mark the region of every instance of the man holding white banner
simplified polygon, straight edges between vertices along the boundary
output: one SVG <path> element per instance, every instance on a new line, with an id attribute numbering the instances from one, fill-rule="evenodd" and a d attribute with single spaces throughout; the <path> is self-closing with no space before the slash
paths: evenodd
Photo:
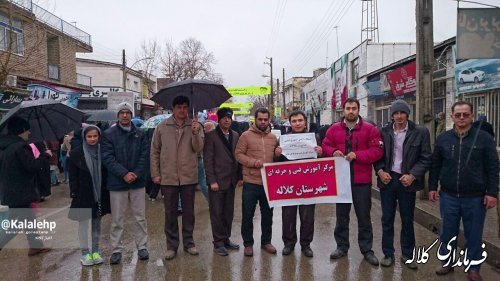
<path id="1" fill-rule="evenodd" d="M 294 249 L 297 239 L 296 227 L 297 215 L 297 208 L 299 211 L 300 225 L 300 242 L 303 254 L 307 257 L 313 257 L 313 252 L 309 245 L 313 241 L 314 229 L 314 224 L 315 204 L 309 205 L 282 206 L 282 238 L 285 246 L 281 253 L 284 255 L 290 255 Z M 292 149 L 297 147 L 292 145 L 285 148 L 281 147 L 286 140 L 286 135 L 280 139 L 280 146 L 276 147 L 275 152 L 275 162 L 280 162 L 298 159 L 312 158 L 310 154 L 318 157 L 322 155 L 323 151 L 321 147 L 317 145 L 315 139 L 313 146 L 301 145 L 301 149 Z M 301 111 L 292 111 L 289 116 L 289 120 L 292 130 L 289 134 L 302 134 L 307 133 L 307 116 Z M 301 153 L 296 153 L 300 150 Z M 296 141 L 295 144 L 300 143 Z M 301 155 L 306 157 L 299 157 Z M 314 133 L 312 135 L 314 139 Z"/>
<path id="2" fill-rule="evenodd" d="M 354 98 L 348 98 L 343 105 L 344 117 L 338 122 L 332 125 L 328 130 L 322 144 L 323 151 L 325 156 L 343 157 L 350 162 L 351 189 L 353 202 L 358 222 L 358 241 L 360 249 L 366 261 L 375 266 L 379 266 L 379 261 L 372 250 L 373 238 L 373 233 L 370 214 L 371 208 L 371 199 L 372 165 L 383 156 L 383 144 L 379 130 L 374 126 L 369 123 L 364 121 L 359 115 L 359 101 Z M 336 208 L 336 225 L 334 234 L 337 245 L 337 249 L 330 255 L 330 259 L 337 259 L 347 255 L 349 247 L 349 226 L 351 203 L 337 203 Z"/>

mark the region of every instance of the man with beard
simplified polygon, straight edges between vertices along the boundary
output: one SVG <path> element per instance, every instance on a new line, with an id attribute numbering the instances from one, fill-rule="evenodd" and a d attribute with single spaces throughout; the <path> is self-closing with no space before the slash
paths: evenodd
<path id="1" fill-rule="evenodd" d="M 351 188 L 353 202 L 358 222 L 358 243 L 365 260 L 376 267 L 380 264 L 372 249 L 373 239 L 373 233 L 370 214 L 371 202 L 372 165 L 383 156 L 383 145 L 379 130 L 374 126 L 364 121 L 359 115 L 359 109 L 360 105 L 358 100 L 354 98 L 348 98 L 343 105 L 343 109 L 344 117 L 338 122 L 332 125 L 328 130 L 322 144 L 324 156 L 343 157 L 350 162 Z M 338 259 L 347 255 L 349 247 L 349 226 L 351 203 L 336 203 L 336 225 L 334 234 L 337 245 L 336 250 L 330 254 L 330 259 Z"/>
<path id="2" fill-rule="evenodd" d="M 284 255 L 290 255 L 294 249 L 297 239 L 296 229 L 297 211 L 298 208 L 301 225 L 300 228 L 300 243 L 304 256 L 309 257 L 313 257 L 313 252 L 309 245 L 312 242 L 314 233 L 314 224 L 315 204 L 310 204 L 312 205 L 286 206 L 282 207 L 282 236 L 285 246 L 281 253 Z M 291 134 L 307 133 L 307 118 L 304 112 L 300 111 L 292 111 L 289 116 L 289 121 L 291 125 Z M 289 161 L 282 153 L 282 148 L 278 146 L 275 150 L 275 156 L 279 162 L 284 161 Z M 322 154 L 322 150 L 321 146 L 316 146 L 314 149 L 319 158 Z"/>
<path id="3" fill-rule="evenodd" d="M 253 219 L 257 202 L 259 202 L 262 217 L 261 226 L 262 231 L 261 240 L 261 248 L 267 252 L 272 254 L 276 254 L 276 248 L 271 244 L 272 232 L 272 221 L 273 211 L 269 206 L 266 196 L 260 171 L 264 163 L 273 162 L 274 150 L 277 145 L 277 137 L 270 132 L 269 122 L 270 112 L 264 108 L 258 108 L 255 113 L 255 124 L 250 127 L 250 129 L 242 134 L 237 144 L 235 152 L 237 161 L 243 166 L 243 179 L 242 210 L 242 221 L 241 232 L 245 248 L 244 253 L 245 256 L 253 256 L 253 246 L 254 242 L 253 235 Z"/>
<path id="4" fill-rule="evenodd" d="M 241 168 L 234 155 L 234 151 L 239 138 L 239 134 L 230 129 L 232 121 L 233 111 L 229 108 L 220 108 L 217 112 L 219 125 L 206 134 L 204 148 L 204 163 L 207 183 L 209 184 L 210 188 L 208 192 L 209 209 L 213 236 L 214 251 L 217 255 L 224 256 L 228 255 L 227 249 L 239 250 L 239 246 L 230 240 L 234 209 L 234 204 L 235 188 L 241 176 Z"/>

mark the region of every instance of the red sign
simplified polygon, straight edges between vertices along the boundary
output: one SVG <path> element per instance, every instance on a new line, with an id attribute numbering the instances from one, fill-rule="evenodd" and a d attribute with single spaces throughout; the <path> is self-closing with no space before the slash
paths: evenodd
<path id="1" fill-rule="evenodd" d="M 395 70 L 387 73 L 386 75 L 392 92 L 394 96 L 401 96 L 408 93 L 412 93 L 416 91 L 417 87 L 416 78 L 416 61 L 413 62 Z"/>
<path id="2" fill-rule="evenodd" d="M 350 184 L 350 176 L 348 164 L 339 166 L 337 162 L 338 158 L 325 158 L 321 159 L 315 159 L 265 164 L 261 171 L 263 176 L 265 189 L 270 207 L 305 204 L 346 202 L 351 201 Z M 342 183 L 342 188 L 346 188 L 350 191 L 346 192 L 338 187 Z M 348 175 L 340 180 L 336 177 L 339 175 Z"/>

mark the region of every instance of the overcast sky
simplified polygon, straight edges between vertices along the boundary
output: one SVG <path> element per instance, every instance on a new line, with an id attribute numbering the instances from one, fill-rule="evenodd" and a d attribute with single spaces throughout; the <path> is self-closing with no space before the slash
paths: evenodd
<path id="1" fill-rule="evenodd" d="M 337 59 L 337 41 L 334 26 L 338 25 L 338 42 L 340 55 L 349 51 L 361 42 L 361 23 L 362 7 L 361 0 L 138 0 L 35 0 L 33 1 L 68 22 L 76 22 L 76 26 L 91 35 L 94 52 L 89 58 L 121 63 L 121 49 L 126 49 L 128 66 L 136 60 L 142 40 L 156 39 L 161 42 L 170 41 L 176 44 L 189 37 L 193 37 L 201 41 L 207 50 L 213 52 L 217 61 L 216 71 L 222 74 L 225 87 L 241 87 L 266 84 L 266 78 L 262 78 L 263 74 L 269 75 L 269 66 L 264 64 L 266 57 L 273 57 L 273 70 L 281 79 L 283 67 L 286 72 L 286 80 L 292 76 L 311 76 L 314 69 L 327 66 Z M 378 0 L 379 42 L 415 42 L 415 0 Z M 456 2 L 451 0 L 434 0 L 434 41 L 439 42 L 456 35 Z M 475 0 L 480 2 L 500 6 L 500 0 Z M 459 7 L 481 7 L 477 5 L 461 3 Z"/>

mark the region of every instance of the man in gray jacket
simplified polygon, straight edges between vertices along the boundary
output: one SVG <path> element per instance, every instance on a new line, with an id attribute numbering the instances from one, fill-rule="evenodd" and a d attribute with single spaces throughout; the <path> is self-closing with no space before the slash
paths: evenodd
<path id="1" fill-rule="evenodd" d="M 165 232 L 167 244 L 166 260 L 175 258 L 179 244 L 179 230 L 177 217 L 178 213 L 177 209 L 178 205 L 179 193 L 181 198 L 183 211 L 182 216 L 182 230 L 184 251 L 192 255 L 198 255 L 193 238 L 193 232 L 195 220 L 194 211 L 195 189 L 198 182 L 198 153 L 203 150 L 203 140 L 201 127 L 199 121 L 188 118 L 189 106 L 189 99 L 185 96 L 178 96 L 172 101 L 173 115 L 159 124 L 156 128 L 152 139 L 150 155 L 151 171 L 151 177 L 153 182 L 161 186 L 164 197 L 165 219 Z"/>
<path id="2" fill-rule="evenodd" d="M 377 181 L 380 191 L 382 210 L 382 224 L 383 228 L 382 241 L 382 249 L 385 255 L 381 262 L 382 266 L 388 267 L 394 264 L 394 222 L 397 204 L 399 204 L 400 215 L 402 224 L 401 231 L 401 262 L 411 269 L 417 269 L 416 262 L 406 263 L 409 259 L 413 259 L 413 252 L 415 245 L 415 239 L 413 222 L 416 196 L 416 191 L 423 189 L 424 183 L 424 175 L 430 166 L 431 158 L 430 136 L 427 128 L 417 125 L 408 119 L 411 110 L 405 100 L 397 100 L 392 103 L 390 110 L 393 121 L 381 129 L 381 133 L 384 144 L 384 157 L 374 165 L 378 176 Z"/>

